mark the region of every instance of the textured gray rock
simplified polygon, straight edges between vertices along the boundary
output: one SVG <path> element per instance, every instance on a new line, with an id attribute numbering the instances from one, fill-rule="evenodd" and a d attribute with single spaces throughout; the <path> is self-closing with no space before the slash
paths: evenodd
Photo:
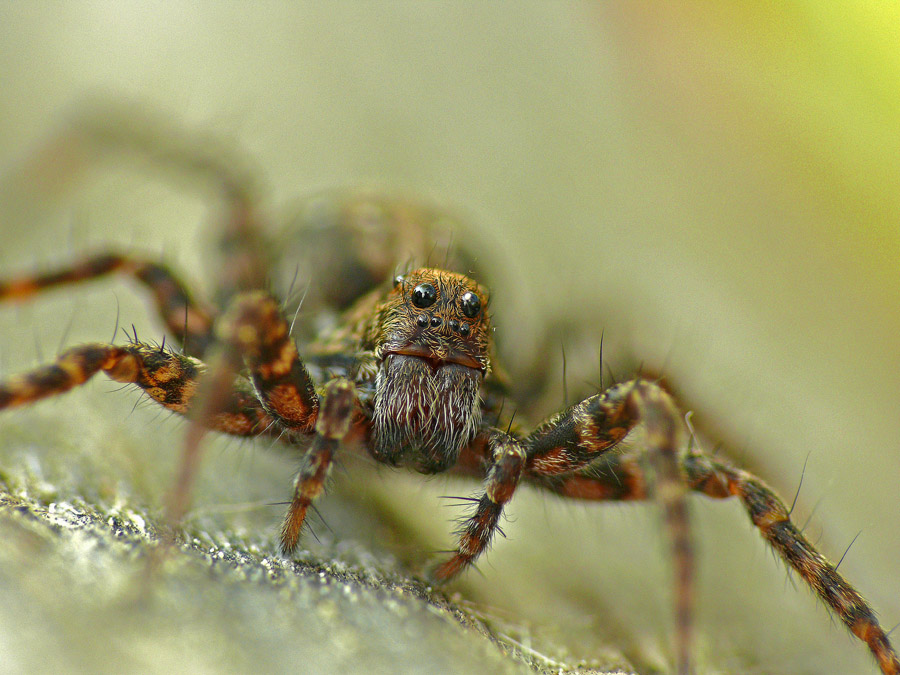
<path id="1" fill-rule="evenodd" d="M 76 411 L 87 413 L 85 424 L 98 423 L 77 393 L 62 401 L 18 413 L 2 425 L 0 496 L 0 672 L 170 672 L 440 673 L 608 672 L 566 666 L 514 641 L 529 631 L 508 622 L 485 620 L 475 605 L 465 607 L 413 577 L 387 550 L 372 549 L 359 540 L 341 541 L 325 528 L 293 562 L 275 556 L 277 516 L 259 526 L 281 509 L 241 505 L 217 511 L 210 492 L 223 488 L 239 490 L 242 479 L 263 480 L 282 463 L 276 458 L 254 462 L 250 470 L 237 474 L 227 464 L 201 481 L 183 534 L 150 575 L 149 556 L 160 551 L 157 508 L 145 506 L 140 482 L 129 483 L 145 466 L 148 457 L 105 457 L 94 453 L 119 451 L 129 446 L 128 435 L 85 433 L 82 439 L 66 439 L 56 435 Z M 357 529 L 378 528 L 374 515 L 338 497 L 324 516 L 331 527 L 341 531 L 344 521 L 355 521 Z M 164 472 L 150 468 L 143 482 L 161 487 Z M 116 477 L 119 462 L 133 460 L 137 466 Z M 163 430 L 160 437 L 172 443 L 179 433 Z M 87 390 L 80 395 L 89 400 L 96 398 Z"/>

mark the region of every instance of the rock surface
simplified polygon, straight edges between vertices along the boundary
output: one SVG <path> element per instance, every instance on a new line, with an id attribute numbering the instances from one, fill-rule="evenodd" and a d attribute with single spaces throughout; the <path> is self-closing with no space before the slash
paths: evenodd
<path id="1" fill-rule="evenodd" d="M 146 507 L 140 482 L 129 482 L 146 468 L 145 485 L 153 484 L 164 474 L 132 455 L 133 469 L 118 477 L 113 473 L 126 458 L 93 454 L 128 449 L 127 436 L 85 434 L 77 450 L 56 434 L 73 410 L 90 411 L 76 396 L 19 413 L 12 423 L 5 419 L 0 467 L 0 672 L 170 673 L 175 672 L 433 673 L 632 672 L 565 665 L 525 646 L 529 630 L 509 623 L 484 618 L 476 605 L 464 606 L 415 578 L 390 553 L 353 540 L 342 542 L 325 528 L 293 562 L 276 556 L 277 516 L 267 526 L 255 524 L 278 512 L 261 502 L 217 511 L 210 491 L 235 488 L 242 478 L 264 483 L 281 463 L 278 458 L 257 461 L 242 475 L 219 465 L 217 480 L 201 479 L 194 502 L 199 504 L 186 521 L 183 533 L 151 574 L 148 560 L 161 552 L 158 507 Z M 324 516 L 330 527 L 341 530 L 343 520 L 370 521 L 377 517 L 337 498 Z M 177 441 L 178 433 L 170 430 L 163 438 Z M 627 665 L 620 657 L 605 665 Z M 54 409 L 65 418 L 53 423 Z"/>

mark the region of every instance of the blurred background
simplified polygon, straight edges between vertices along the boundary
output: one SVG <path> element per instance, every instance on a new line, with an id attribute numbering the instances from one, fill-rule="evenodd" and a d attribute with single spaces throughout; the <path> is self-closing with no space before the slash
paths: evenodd
<path id="1" fill-rule="evenodd" d="M 900 391 L 900 50 L 900 10 L 891 4 L 797 2 L 788 4 L 706 3 L 185 3 L 152 7 L 137 2 L 5 3 L 0 7 L 0 275 L 62 262 L 72 252 L 116 244 L 159 254 L 202 288 L 213 278 L 204 266 L 217 206 L 203 190 L 132 162 L 102 161 L 89 167 L 59 165 L 59 176 L 33 173 L 35 153 L 78 111 L 99 101 L 144 110 L 246 154 L 273 223 L 290 213 L 292 200 L 326 188 L 360 184 L 420 196 L 461 212 L 491 244 L 482 261 L 492 268 L 497 331 L 520 378 L 536 356 L 562 371 L 559 345 L 545 351 L 542 326 L 572 322 L 566 347 L 569 403 L 596 383 L 599 334 L 613 369 L 643 367 L 666 375 L 708 442 L 760 475 L 790 503 L 803 476 L 795 517 L 831 560 L 837 560 L 861 531 L 839 568 L 873 604 L 887 630 L 900 620 L 900 420 L 895 399 Z M 663 670 L 671 652 L 670 575 L 660 517 L 655 506 L 571 504 L 524 490 L 510 504 L 506 533 L 479 568 L 450 587 L 484 614 L 530 624 L 546 644 L 561 645 L 575 660 L 591 658 L 602 643 L 616 645 L 641 673 Z M 876 673 L 869 655 L 765 549 L 739 504 L 692 499 L 698 556 L 698 651 L 703 673 Z M 99 381 L 59 402 L 0 417 L 7 448 L 4 471 L 42 475 L 33 453 L 46 433 L 73 446 L 114 442 L 126 455 L 104 455 L 105 498 L 136 492 L 146 477 L 123 456 L 141 457 L 165 484 L 181 429 L 146 407 L 130 412 L 137 396 L 111 394 L 115 385 Z M 62 343 L 110 339 L 117 314 L 145 337 L 162 335 L 141 294 L 113 281 L 0 312 L 0 373 L 5 377 L 52 355 Z M 400 558 L 451 546 L 449 515 L 437 495 L 468 493 L 474 487 L 389 472 L 372 473 L 350 462 L 336 489 L 387 515 L 400 531 Z M 285 497 L 290 472 L 248 445 L 233 454 L 227 442 L 207 456 L 205 481 L 220 488 L 197 496 L 198 508 Z M 364 540 L 368 532 L 322 507 L 337 539 Z M 264 508 L 257 520 L 274 533 L 281 513 Z M 266 475 L 237 494 L 247 473 Z M 146 489 L 160 501 L 166 487 Z M 544 413 L 562 406 L 561 392 Z"/>

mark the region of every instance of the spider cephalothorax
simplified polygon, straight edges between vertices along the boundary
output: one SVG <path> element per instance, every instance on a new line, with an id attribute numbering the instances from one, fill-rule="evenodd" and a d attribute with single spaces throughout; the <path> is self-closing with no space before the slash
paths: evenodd
<path id="1" fill-rule="evenodd" d="M 459 453 L 475 436 L 481 419 L 480 390 L 484 376 L 489 372 L 490 324 L 486 309 L 488 298 L 486 289 L 462 275 L 436 269 L 420 269 L 395 279 L 393 288 L 375 312 L 361 346 L 373 351 L 377 369 L 374 400 L 373 424 L 370 451 L 376 459 L 393 464 L 412 463 L 424 472 L 441 472 L 455 464 Z"/>

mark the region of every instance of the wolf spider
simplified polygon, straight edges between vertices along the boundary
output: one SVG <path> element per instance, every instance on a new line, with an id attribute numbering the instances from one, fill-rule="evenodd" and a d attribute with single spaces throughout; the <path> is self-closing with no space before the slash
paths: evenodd
<path id="1" fill-rule="evenodd" d="M 494 358 L 489 291 L 469 276 L 474 260 L 460 249 L 440 267 L 422 266 L 397 273 L 403 253 L 422 261 L 436 233 L 434 214 L 400 202 L 351 197 L 320 219 L 330 225 L 302 233 L 292 244 L 317 253 L 303 272 L 311 284 L 303 315 L 318 315 L 318 324 L 299 327 L 305 353 L 301 359 L 280 300 L 266 289 L 275 247 L 260 224 L 254 194 L 232 164 L 180 139 L 160 151 L 167 161 L 212 178 L 220 186 L 229 207 L 221 238 L 222 262 L 217 306 L 198 300 L 170 268 L 140 256 L 106 251 L 49 273 L 0 280 L 0 301 L 20 301 L 46 290 L 115 273 L 129 276 L 147 288 L 179 351 L 133 339 L 127 344 L 90 343 L 65 350 L 53 363 L 0 382 L 0 408 L 13 408 L 67 392 L 102 371 L 114 380 L 135 385 L 164 408 L 191 419 L 168 515 L 173 525 L 184 515 L 198 459 L 199 442 L 206 429 L 241 437 L 269 436 L 302 449 L 303 456 L 281 531 L 282 553 L 294 553 L 309 509 L 323 491 L 335 454 L 352 448 L 390 466 L 407 466 L 425 474 L 450 473 L 483 478 L 483 493 L 460 529 L 457 549 L 431 572 L 435 581 L 447 581 L 464 571 L 489 547 L 505 506 L 523 481 L 566 498 L 595 501 L 659 499 L 664 509 L 675 569 L 677 672 L 689 674 L 692 631 L 692 553 L 685 493 L 688 489 L 718 499 L 737 497 L 769 546 L 870 649 L 884 674 L 900 675 L 900 661 L 870 606 L 798 530 L 782 500 L 760 479 L 683 441 L 685 423 L 672 397 L 660 383 L 641 378 L 618 383 L 551 416 L 531 431 L 520 431 L 502 411 L 510 389 Z M 165 136 L 125 125 L 125 132 L 106 122 L 80 130 L 91 142 L 146 151 Z M 640 423 L 647 429 L 643 448 L 627 453 L 610 452 Z"/>

